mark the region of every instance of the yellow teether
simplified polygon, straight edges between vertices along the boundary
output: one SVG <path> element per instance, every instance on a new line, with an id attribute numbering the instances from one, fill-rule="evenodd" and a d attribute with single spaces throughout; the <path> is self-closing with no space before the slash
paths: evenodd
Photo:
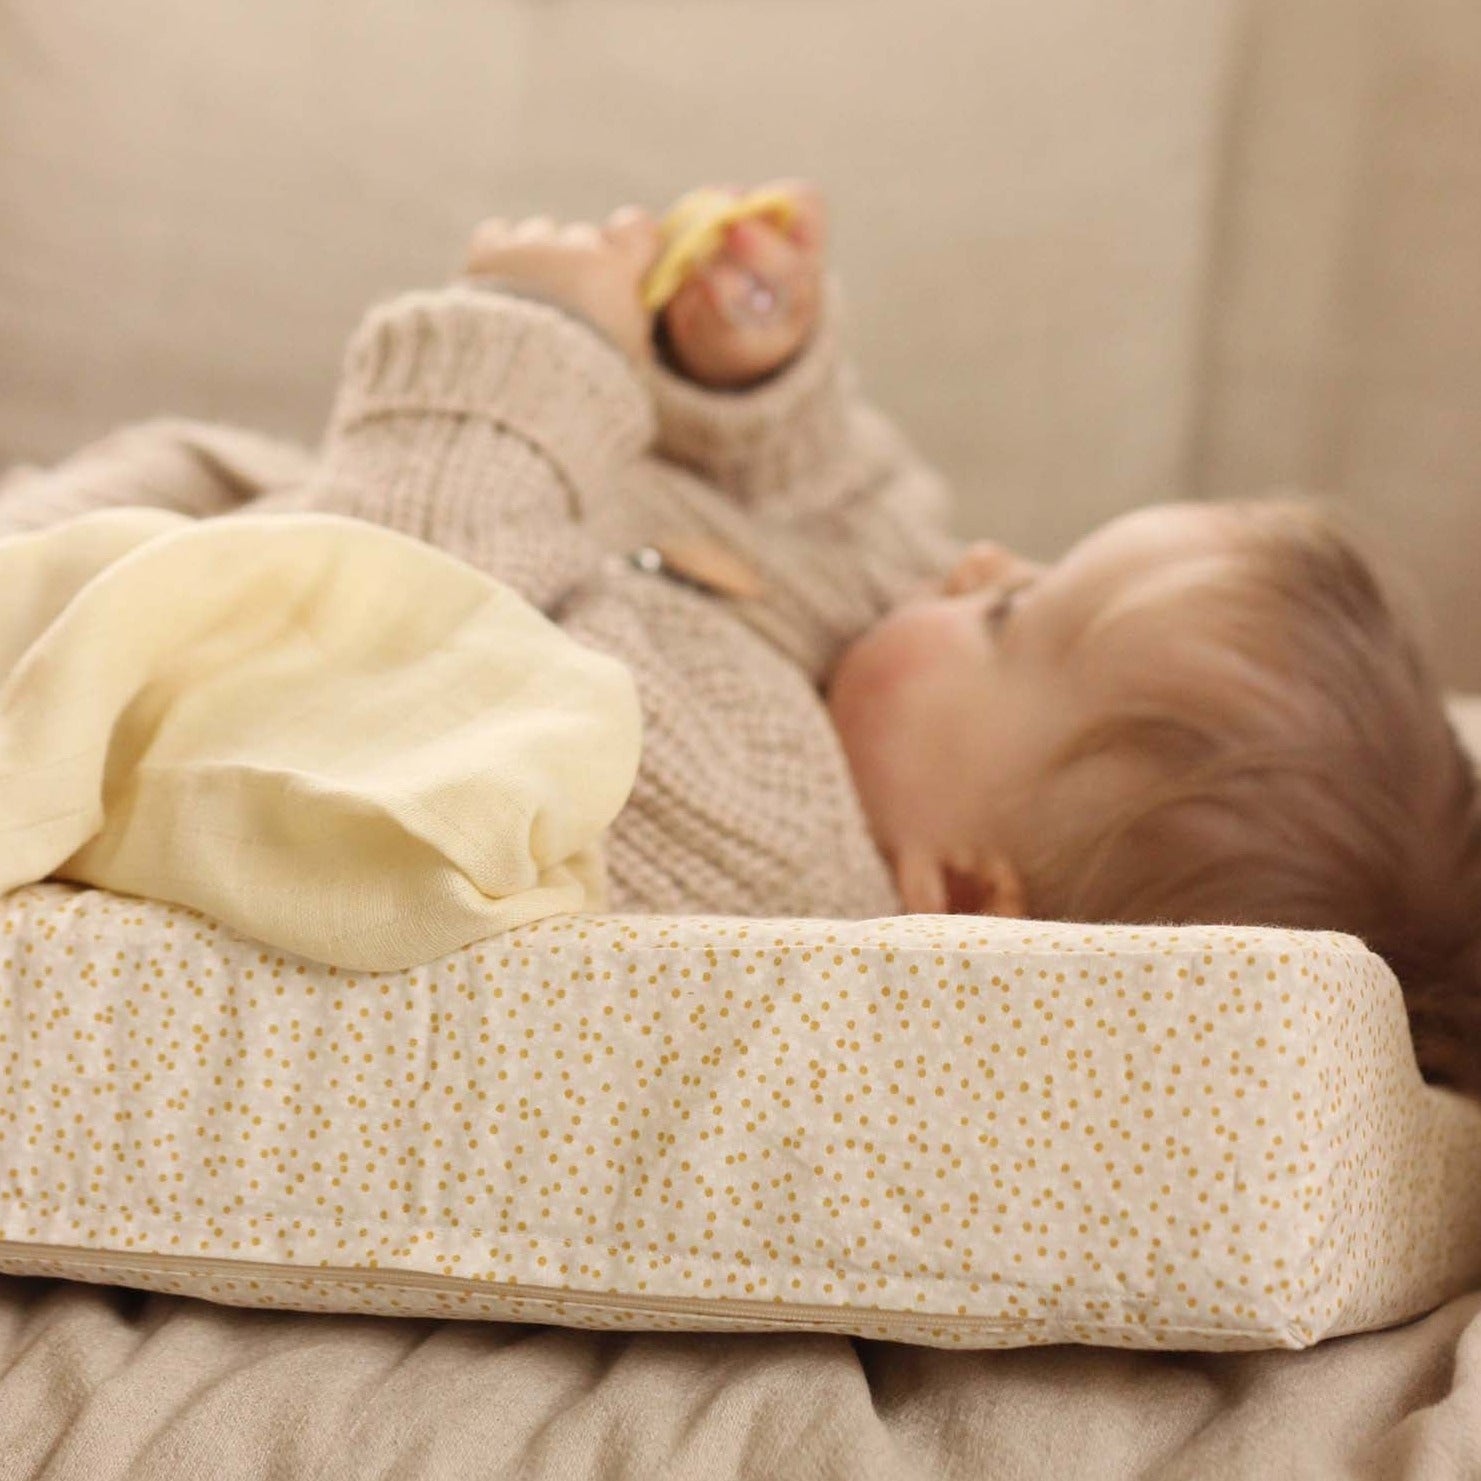
<path id="1" fill-rule="evenodd" d="M 651 313 L 662 309 L 684 283 L 686 277 L 720 248 L 726 228 L 733 222 L 752 216 L 769 216 L 785 231 L 797 216 L 797 204 L 793 196 L 781 190 L 760 190 L 738 197 L 705 186 L 682 196 L 659 223 L 665 248 L 644 283 L 643 304 Z"/>

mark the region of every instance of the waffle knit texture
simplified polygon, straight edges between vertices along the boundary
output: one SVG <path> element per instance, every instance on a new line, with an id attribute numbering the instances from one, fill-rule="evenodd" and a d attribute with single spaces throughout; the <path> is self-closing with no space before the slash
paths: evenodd
<path id="1" fill-rule="evenodd" d="M 330 423 L 318 454 L 248 432 L 198 422 L 152 422 L 124 429 L 51 470 L 19 469 L 0 482 L 0 534 L 41 526 L 110 504 L 156 504 L 200 517 L 317 510 L 361 518 L 429 542 L 512 586 L 576 638 L 627 663 L 638 685 L 645 733 L 635 790 L 605 839 L 613 911 L 858 918 L 898 914 L 903 908 L 886 864 L 874 846 L 821 691 L 842 649 L 894 605 L 943 573 L 963 548 L 949 530 L 946 486 L 889 421 L 859 398 L 857 373 L 842 351 L 843 293 L 830 274 L 820 322 L 804 350 L 775 376 L 744 392 L 711 391 L 681 377 L 661 360 L 637 368 L 583 318 L 529 294 L 465 284 L 408 293 L 372 309 L 351 339 Z M 629 551 L 674 535 L 714 539 L 754 566 L 767 584 L 759 598 L 718 596 L 632 566 Z"/>

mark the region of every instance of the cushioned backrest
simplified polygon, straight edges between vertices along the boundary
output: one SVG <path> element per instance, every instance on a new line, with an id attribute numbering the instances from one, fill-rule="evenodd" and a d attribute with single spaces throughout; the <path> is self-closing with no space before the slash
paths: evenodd
<path id="1" fill-rule="evenodd" d="M 602 215 L 627 199 L 658 208 L 698 182 L 812 175 L 834 205 L 835 255 L 851 295 L 853 336 L 871 393 L 937 457 L 964 495 L 966 523 L 1048 554 L 1103 517 L 1175 487 L 1202 319 L 1195 305 L 1217 132 L 1227 6 L 1060 0 L 1053 4 L 878 0 L 725 0 L 656 5 L 644 0 L 449 0 L 329 7 L 289 0 L 0 0 L 0 459 L 54 457 L 120 421 L 164 413 L 202 415 L 313 439 L 327 410 L 342 342 L 373 299 L 453 272 L 470 227 L 485 214 Z"/>
<path id="2" fill-rule="evenodd" d="M 447 0 L 330 7 L 283 0 L 0 0 L 0 460 L 55 457 L 120 421 L 164 413 L 206 415 L 312 439 L 326 410 L 342 341 L 371 299 L 451 272 L 469 225 L 483 214 L 598 215 L 627 198 L 657 206 L 702 181 L 811 174 L 827 188 L 865 386 L 940 465 L 962 498 L 962 527 L 1049 557 L 1109 515 L 1148 500 L 1306 486 L 1361 510 L 1427 593 L 1447 682 L 1481 688 L 1477 579 L 1481 310 L 1470 286 L 1481 243 L 1481 57 L 1472 7 L 1444 0 L 1219 0 L 1194 6 L 1171 0 L 793 0 L 703 0 Z"/>
<path id="3" fill-rule="evenodd" d="M 1382 963 L 1350 938 L 1276 931 L 1103 929 L 934 916 L 870 922 L 575 917 L 541 922 L 404 973 L 349 974 L 259 947 L 183 908 L 47 882 L 4 900 L 0 984 L 0 1269 L 146 1286 L 245 1305 L 523 1319 L 607 1328 L 826 1329 L 947 1347 L 1067 1342 L 1194 1348 L 1291 1346 L 1404 1320 L 1481 1277 L 1481 1110 L 1419 1081 L 1397 984 Z"/>

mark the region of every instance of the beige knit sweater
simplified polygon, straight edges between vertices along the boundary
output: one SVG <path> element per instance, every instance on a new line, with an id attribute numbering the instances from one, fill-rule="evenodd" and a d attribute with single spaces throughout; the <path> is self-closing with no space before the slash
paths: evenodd
<path id="1" fill-rule="evenodd" d="M 644 752 L 633 795 L 606 840 L 614 911 L 857 918 L 900 913 L 902 904 L 871 838 L 819 689 L 844 645 L 899 600 L 947 568 L 962 546 L 947 530 L 947 489 L 887 420 L 859 400 L 856 374 L 842 351 L 843 295 L 831 276 L 819 328 L 800 356 L 770 380 L 743 392 L 707 391 L 658 363 L 638 370 L 582 318 L 529 296 L 462 285 L 407 294 L 372 310 L 352 338 L 334 411 L 319 455 L 235 429 L 170 421 L 129 428 L 49 471 L 18 470 L 0 485 L 0 534 L 39 526 L 108 504 L 152 503 L 199 515 L 315 510 L 357 516 L 431 542 L 513 586 L 576 637 L 627 662 L 636 677 L 644 712 Z M 675 534 L 710 536 L 750 563 L 767 583 L 759 598 L 716 595 L 634 566 L 631 550 Z"/>

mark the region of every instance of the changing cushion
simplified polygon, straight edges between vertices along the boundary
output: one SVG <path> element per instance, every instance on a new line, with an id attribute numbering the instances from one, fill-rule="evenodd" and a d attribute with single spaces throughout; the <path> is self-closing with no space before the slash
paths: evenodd
<path id="1" fill-rule="evenodd" d="M 1458 695 L 1450 697 L 1449 706 L 1452 719 L 1462 741 L 1481 765 L 1481 695 Z"/>
<path id="2" fill-rule="evenodd" d="M 1293 1347 L 1402 1320 L 1434 1307 L 1481 1276 L 1481 1109 L 1419 1080 L 1398 985 L 1383 963 L 1351 937 L 1277 930 L 1082 927 L 929 915 L 866 922 L 593 916 L 546 919 L 405 972 L 349 972 L 265 948 L 187 908 L 48 880 L 0 900 L 0 1269 L 173 1291 L 237 1305 L 512 1320 L 622 1329 L 824 1330 L 938 1346 L 994 1347 L 1056 1342 L 1210 1349 Z"/>

